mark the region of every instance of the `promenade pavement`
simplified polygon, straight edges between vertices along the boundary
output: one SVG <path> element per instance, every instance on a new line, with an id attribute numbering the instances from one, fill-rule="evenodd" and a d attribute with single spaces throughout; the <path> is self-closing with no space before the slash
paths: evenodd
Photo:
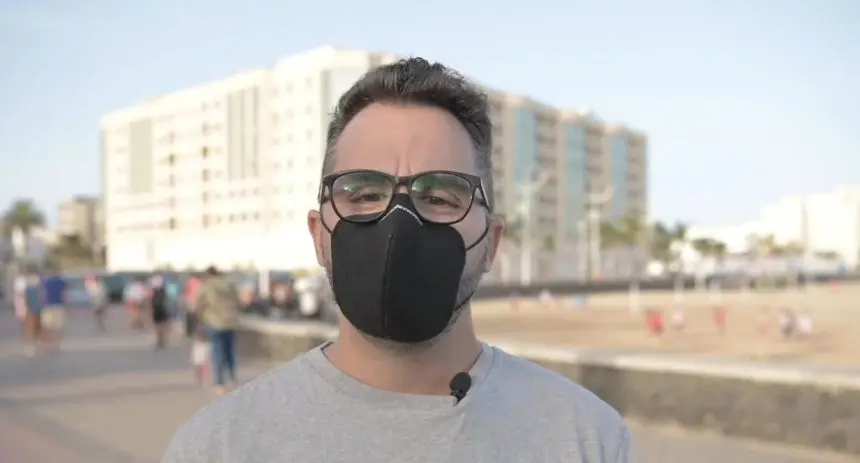
<path id="1" fill-rule="evenodd" d="M 214 400 L 211 394 L 193 384 L 186 348 L 179 343 L 163 351 L 154 351 L 150 335 L 132 332 L 123 327 L 124 318 L 115 310 L 108 335 L 96 335 L 85 312 L 68 316 L 67 337 L 60 355 L 25 358 L 21 353 L 17 327 L 11 313 L 0 313 L 0 463 L 157 463 L 174 430 L 201 407 Z M 663 463 L 821 463 L 847 461 L 838 457 L 817 455 L 809 451 L 776 447 L 713 435 L 701 434 L 630 423 L 644 462 Z M 266 369 L 264 365 L 242 365 L 241 376 L 247 381 Z"/>

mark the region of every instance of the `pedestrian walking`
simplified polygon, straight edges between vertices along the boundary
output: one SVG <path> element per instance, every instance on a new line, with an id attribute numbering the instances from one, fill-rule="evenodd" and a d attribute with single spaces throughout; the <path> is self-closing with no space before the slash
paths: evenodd
<path id="1" fill-rule="evenodd" d="M 52 272 L 47 277 L 42 280 L 42 284 L 45 296 L 45 307 L 41 319 L 41 336 L 44 344 L 50 351 L 59 352 L 65 318 L 65 311 L 67 300 L 67 284 L 65 278 L 60 274 L 56 272 Z"/>
<path id="2" fill-rule="evenodd" d="M 96 330 L 101 333 L 107 332 L 106 323 L 107 310 L 109 304 L 107 290 L 102 280 L 93 274 L 85 278 L 85 287 L 87 292 Z"/>
<path id="3" fill-rule="evenodd" d="M 30 356 L 35 355 L 42 338 L 42 316 L 46 303 L 46 297 L 42 282 L 35 270 L 31 269 L 24 275 L 22 292 L 20 304 L 24 311 L 24 329 L 25 355 Z"/>
<path id="4" fill-rule="evenodd" d="M 797 326 L 797 318 L 794 312 L 790 309 L 784 307 L 781 311 L 778 317 L 777 323 L 781 334 L 784 339 L 788 339 L 792 337 L 796 334 Z"/>
<path id="5" fill-rule="evenodd" d="M 197 314 L 208 336 L 211 347 L 211 359 L 214 389 L 217 395 L 222 395 L 231 390 L 237 385 L 237 372 L 235 348 L 235 331 L 237 327 L 242 306 L 238 289 L 236 285 L 214 267 L 210 267 L 202 284 L 197 302 Z"/>
<path id="6" fill-rule="evenodd" d="M 169 299 L 165 282 L 162 275 L 156 274 L 150 279 L 149 298 L 149 310 L 152 320 L 155 337 L 155 348 L 160 349 L 165 347 L 168 333 L 170 317 L 169 304 Z"/>
<path id="7" fill-rule="evenodd" d="M 198 385 L 204 384 L 207 372 L 209 371 L 211 358 L 211 346 L 204 330 L 200 329 L 195 335 L 195 339 L 192 345 L 191 354 L 191 360 L 193 368 L 195 381 Z"/>
<path id="8" fill-rule="evenodd" d="M 133 329 L 140 330 L 144 329 L 144 306 L 146 295 L 146 291 L 142 279 L 137 279 L 130 281 L 125 287 L 123 297 L 124 301 L 129 317 L 129 321 L 130 325 Z"/>
<path id="9" fill-rule="evenodd" d="M 469 304 L 484 274 L 491 270 L 502 236 L 503 222 L 493 214 L 493 130 L 487 96 L 455 71 L 420 58 L 410 58 L 373 68 L 341 96 L 329 125 L 317 210 L 309 212 L 308 221 L 318 262 L 327 271 L 340 312 L 338 337 L 284 364 L 199 413 L 174 436 L 162 463 L 321 461 L 328 463 L 397 462 L 424 463 L 451 462 L 560 462 L 627 463 L 632 461 L 629 432 L 618 413 L 585 388 L 532 362 L 512 356 L 477 339 Z M 213 360 L 219 356 L 213 342 Z"/>
<path id="10" fill-rule="evenodd" d="M 16 320 L 18 321 L 22 336 L 23 339 L 26 339 L 26 318 L 27 312 L 26 291 L 28 284 L 28 279 L 30 271 L 25 271 L 15 276 L 13 284 L 13 304 L 16 316 Z"/>
<path id="11" fill-rule="evenodd" d="M 812 317 L 810 313 L 805 310 L 801 310 L 797 317 L 797 321 L 796 326 L 798 335 L 804 338 L 807 338 L 813 335 L 814 331 L 814 325 Z"/>
<path id="12" fill-rule="evenodd" d="M 198 276 L 192 275 L 187 279 L 184 289 L 184 299 L 183 303 L 185 320 L 185 334 L 188 339 L 194 339 L 198 332 L 198 319 L 196 313 L 197 300 L 202 282 Z"/>

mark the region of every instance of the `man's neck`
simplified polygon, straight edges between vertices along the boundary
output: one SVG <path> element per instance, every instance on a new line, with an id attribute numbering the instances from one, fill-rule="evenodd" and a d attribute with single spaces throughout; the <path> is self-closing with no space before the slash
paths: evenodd
<path id="1" fill-rule="evenodd" d="M 338 340 L 326 349 L 325 354 L 331 363 L 345 373 L 367 385 L 379 389 L 412 394 L 443 395 L 449 393 L 449 382 L 456 373 L 469 370 L 480 355 L 482 348 L 475 334 L 470 312 L 467 308 L 461 315 L 450 331 L 444 334 L 431 346 L 424 350 L 413 352 L 392 352 L 366 339 L 345 321 L 342 321 Z"/>

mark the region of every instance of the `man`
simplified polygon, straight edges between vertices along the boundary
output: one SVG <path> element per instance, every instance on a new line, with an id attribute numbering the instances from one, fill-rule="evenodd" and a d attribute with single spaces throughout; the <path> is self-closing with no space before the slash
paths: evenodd
<path id="1" fill-rule="evenodd" d="M 555 373 L 477 341 L 468 303 L 483 274 L 491 269 L 504 225 L 492 216 L 492 130 L 486 97 L 455 72 L 417 57 L 373 69 L 341 97 L 328 130 L 328 144 L 321 183 L 319 211 L 309 212 L 308 222 L 319 262 L 327 271 L 342 315 L 338 340 L 314 349 L 276 369 L 198 414 L 176 434 L 163 461 L 169 463 L 225 461 L 346 463 L 361 462 L 435 463 L 439 462 L 548 463 L 566 462 L 613 463 L 630 461 L 629 433 L 616 411 L 583 388 Z"/>
<path id="2" fill-rule="evenodd" d="M 163 276 L 159 274 L 154 274 L 150 280 L 150 289 L 149 294 L 150 312 L 155 333 L 155 345 L 156 349 L 163 349 L 166 344 L 167 332 L 169 328 L 170 314 L 169 307 L 169 298 L 167 292 L 166 284 Z"/>
<path id="3" fill-rule="evenodd" d="M 215 393 L 220 396 L 233 389 L 237 384 L 235 345 L 235 330 L 238 325 L 238 320 L 242 307 L 239 291 L 236 285 L 213 266 L 206 270 L 207 276 L 200 289 L 196 310 L 199 321 L 203 326 L 209 339 L 211 348 L 211 360 Z"/>
<path id="4" fill-rule="evenodd" d="M 195 339 L 197 331 L 197 323 L 196 308 L 199 291 L 202 283 L 199 277 L 195 275 L 191 275 L 188 279 L 185 286 L 184 304 L 185 314 L 185 334 L 188 339 Z"/>
<path id="5" fill-rule="evenodd" d="M 53 351 L 58 351 L 59 349 L 64 320 L 66 299 L 66 289 L 67 285 L 63 276 L 54 271 L 43 280 L 43 287 L 45 295 L 45 306 L 42 317 L 42 335 L 44 343 Z"/>
<path id="6" fill-rule="evenodd" d="M 28 268 L 21 281 L 16 288 L 16 292 L 20 290 L 20 300 L 16 301 L 21 307 L 23 311 L 23 327 L 25 346 L 25 355 L 31 357 L 35 355 L 42 335 L 42 314 L 45 304 L 45 294 L 40 277 L 34 268 Z"/>

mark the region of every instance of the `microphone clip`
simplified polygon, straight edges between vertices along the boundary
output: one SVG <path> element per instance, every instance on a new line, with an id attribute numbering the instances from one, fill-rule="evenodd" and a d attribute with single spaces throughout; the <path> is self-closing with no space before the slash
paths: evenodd
<path id="1" fill-rule="evenodd" d="M 453 377 L 449 385 L 450 389 L 450 395 L 455 398 L 455 405 L 459 404 L 464 399 L 472 385 L 472 379 L 468 372 L 460 372 Z"/>

